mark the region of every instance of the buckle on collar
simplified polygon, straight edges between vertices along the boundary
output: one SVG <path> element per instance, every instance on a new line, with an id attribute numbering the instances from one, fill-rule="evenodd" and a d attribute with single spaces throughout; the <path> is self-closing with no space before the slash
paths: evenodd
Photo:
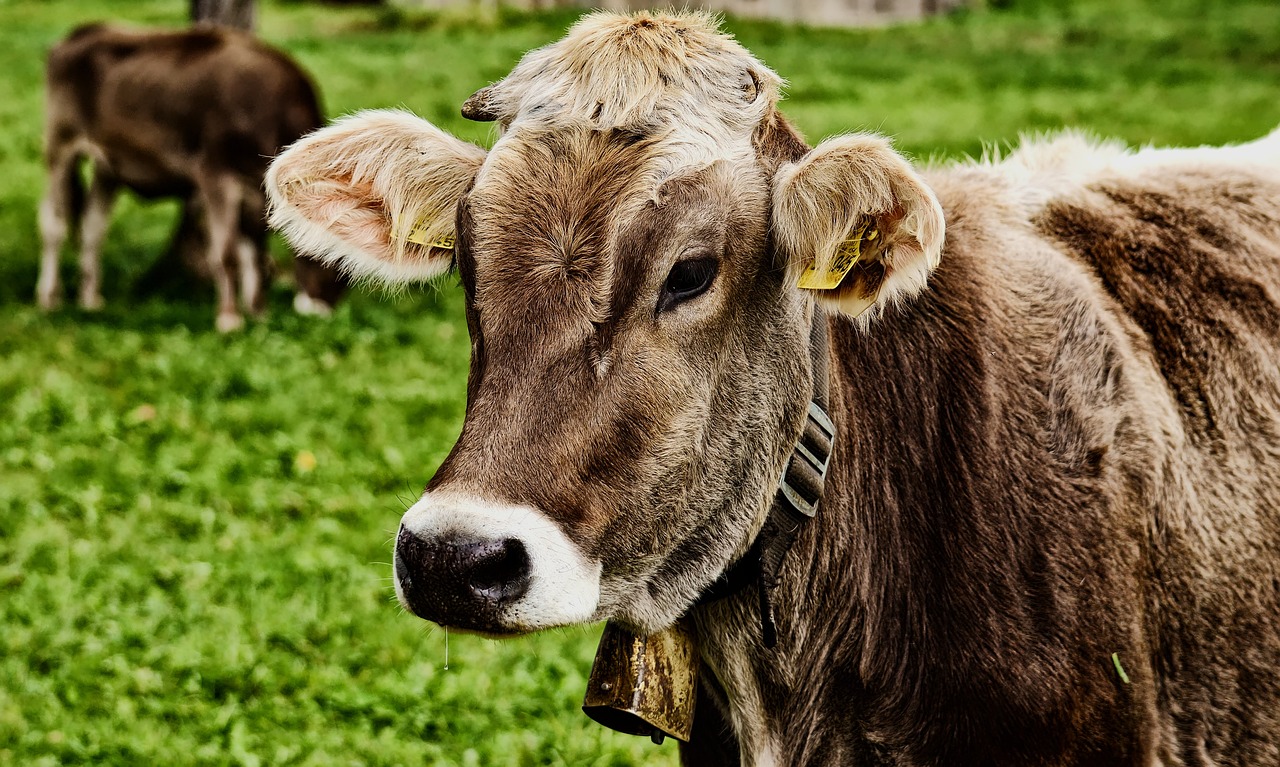
<path id="1" fill-rule="evenodd" d="M 829 416 L 816 402 L 810 401 L 804 428 L 783 471 L 779 484 L 780 497 L 791 510 L 805 519 L 813 518 L 816 514 L 830 462 L 835 432 L 834 425 Z"/>
<path id="2" fill-rule="evenodd" d="M 805 424 L 780 479 L 774 505 L 754 545 L 758 559 L 758 589 L 763 645 L 770 649 L 777 645 L 777 634 L 772 591 L 777 584 L 783 562 L 799 534 L 802 526 L 816 515 L 823 493 L 825 481 L 830 462 L 835 432 L 834 424 L 823 408 L 811 399 L 808 408 Z"/>

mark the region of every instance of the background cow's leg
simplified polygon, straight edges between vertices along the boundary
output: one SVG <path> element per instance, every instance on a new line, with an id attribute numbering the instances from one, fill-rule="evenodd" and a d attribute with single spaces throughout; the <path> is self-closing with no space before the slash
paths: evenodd
<path id="1" fill-rule="evenodd" d="M 91 311 L 101 309 L 104 303 L 101 293 L 101 247 L 109 226 L 110 216 L 119 188 L 119 180 L 99 164 L 95 165 L 81 227 L 81 249 L 80 260 L 81 282 L 79 290 L 79 304 L 82 309 Z"/>
<path id="2" fill-rule="evenodd" d="M 193 194 L 183 202 L 181 215 L 164 258 L 156 266 L 164 266 L 164 274 L 154 276 L 158 285 L 168 282 L 185 282 L 189 285 L 195 283 L 190 278 L 202 281 L 209 279 L 207 254 L 208 248 L 207 223 L 199 194 Z"/>
<path id="3" fill-rule="evenodd" d="M 294 259 L 294 275 L 297 291 L 294 301 L 294 308 L 299 314 L 322 316 L 329 316 L 337 302 L 345 293 L 349 285 L 349 279 L 337 268 L 320 262 L 301 253 L 296 253 Z"/>
<path id="4" fill-rule="evenodd" d="M 692 734 L 689 743 L 681 743 L 679 748 L 681 763 L 686 767 L 738 767 L 741 763 L 739 746 L 726 715 L 727 702 L 713 675 L 704 667 L 701 672 Z"/>
<path id="5" fill-rule="evenodd" d="M 242 305 L 244 310 L 256 318 L 261 318 L 266 312 L 268 287 L 271 273 L 271 266 L 266 249 L 266 221 L 265 196 L 257 185 L 244 188 L 237 246 L 237 254 Z"/>
<path id="6" fill-rule="evenodd" d="M 204 291 L 209 278 L 208 243 L 205 220 L 200 196 L 197 191 L 183 201 L 181 215 L 166 250 L 133 285 L 134 292 L 139 296 L 162 295 L 179 299 L 185 299 Z"/>
<path id="7" fill-rule="evenodd" d="M 51 141 L 45 158 L 48 171 L 47 189 L 39 208 L 39 224 L 42 240 L 41 270 L 37 286 L 37 303 L 43 310 L 52 310 L 61 304 L 59 265 L 61 252 L 69 231 L 78 216 L 78 200 L 82 193 L 78 173 L 78 155 L 68 143 L 56 145 Z"/>
<path id="8" fill-rule="evenodd" d="M 266 291 L 263 278 L 264 271 L 261 267 L 260 250 L 256 243 L 244 234 L 237 237 L 236 250 L 237 267 L 239 277 L 241 306 L 245 312 L 256 318 L 260 318 L 265 314 L 266 300 Z"/>
<path id="9" fill-rule="evenodd" d="M 211 175 L 201 186 L 208 227 L 209 248 L 208 260 L 217 298 L 216 328 L 220 332 L 231 332 L 243 328 L 244 320 L 237 310 L 232 271 L 235 265 L 237 245 L 239 240 L 240 197 L 241 193 L 239 184 L 232 180 Z"/>

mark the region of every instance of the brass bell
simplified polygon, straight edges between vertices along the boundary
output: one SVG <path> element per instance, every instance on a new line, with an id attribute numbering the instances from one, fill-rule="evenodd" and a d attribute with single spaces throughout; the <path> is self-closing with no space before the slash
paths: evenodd
<path id="1" fill-rule="evenodd" d="M 695 638 L 687 619 L 682 619 L 670 627 L 647 637 L 639 637 L 611 622 L 606 624 L 589 677 L 583 710 L 590 718 L 607 727 L 629 734 L 649 737 L 659 745 L 667 735 L 687 743 L 691 735 L 697 697 L 699 658 Z"/>

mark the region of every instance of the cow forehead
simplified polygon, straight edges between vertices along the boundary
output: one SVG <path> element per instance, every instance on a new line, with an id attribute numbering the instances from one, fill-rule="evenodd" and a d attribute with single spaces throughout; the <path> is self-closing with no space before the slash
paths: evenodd
<path id="1" fill-rule="evenodd" d="M 532 316 L 570 315 L 586 326 L 604 321 L 612 289 L 615 232 L 619 223 L 645 205 L 652 187 L 652 148 L 643 140 L 617 132 L 552 132 L 506 137 L 492 153 L 468 198 L 467 235 L 477 281 L 477 299 L 482 307 L 502 306 L 501 316 L 489 314 L 495 321 L 505 317 L 518 324 L 529 320 L 513 316 L 517 306 Z"/>
<path id="2" fill-rule="evenodd" d="M 589 229 L 593 237 L 602 237 L 619 208 L 640 206 L 654 195 L 662 180 L 656 167 L 658 156 L 653 140 L 624 132 L 586 130 L 534 131 L 526 130 L 505 136 L 489 155 L 468 198 L 475 217 L 474 239 L 483 244 L 495 239 L 506 241 L 517 239 L 548 240 L 548 244 L 581 250 L 581 246 L 565 241 L 567 227 L 578 231 L 579 238 Z"/>
<path id="3" fill-rule="evenodd" d="M 652 279 L 650 265 L 678 257 L 680 251 L 696 247 L 711 250 L 722 247 L 726 231 L 742 214 L 764 228 L 765 179 L 754 162 L 732 163 L 722 161 L 667 175 L 660 141 L 620 131 L 532 131 L 526 128 L 503 138 L 468 196 L 464 223 L 468 264 L 475 276 L 477 308 L 492 309 L 484 323 L 524 328 L 557 317 L 570 336 L 582 338 L 623 311 L 646 280 Z"/>
<path id="4" fill-rule="evenodd" d="M 618 130 L 658 139 L 671 166 L 703 164 L 717 159 L 750 154 L 753 131 L 776 106 L 781 80 L 730 36 L 720 31 L 714 17 L 705 13 L 637 13 L 623 15 L 598 12 L 584 17 L 557 43 L 529 52 L 506 78 L 483 91 L 486 110 L 495 116 L 504 131 L 581 129 Z"/>
<path id="5" fill-rule="evenodd" d="M 497 119 L 503 131 L 480 171 L 469 199 L 479 307 L 501 307 L 500 315 L 485 321 L 514 324 L 556 315 L 574 337 L 592 335 L 592 328 L 609 321 L 644 275 L 634 256 L 619 258 L 617 233 L 656 203 L 666 182 L 697 177 L 709 167 L 745 169 L 747 173 L 729 173 L 741 182 L 757 164 L 753 136 L 776 108 L 780 79 L 719 28 L 709 13 L 637 13 L 626 15 L 599 13 L 584 17 L 560 41 L 527 54 L 507 78 L 482 91 L 484 110 Z M 658 211 L 675 225 L 676 211 Z"/>

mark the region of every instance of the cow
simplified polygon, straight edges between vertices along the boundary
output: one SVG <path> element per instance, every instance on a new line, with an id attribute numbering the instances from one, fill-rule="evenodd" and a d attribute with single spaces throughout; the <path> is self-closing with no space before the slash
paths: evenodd
<path id="1" fill-rule="evenodd" d="M 466 117 L 496 121 L 500 134 L 487 152 L 404 112 L 370 112 L 348 118 L 286 149 L 267 174 L 274 222 L 293 241 L 356 273 L 403 283 L 455 270 L 464 292 L 472 358 L 463 431 L 419 500 L 404 514 L 394 546 L 395 591 L 407 610 L 452 629 L 500 637 L 608 619 L 643 636 L 687 620 L 698 641 L 707 701 L 696 716 L 726 727 L 684 747 L 685 762 L 765 765 L 1274 765 L 1280 762 L 1280 289 L 1280 131 L 1239 147 L 1135 151 L 1078 133 L 1029 140 L 1006 157 L 920 168 L 875 134 L 839 135 L 810 147 L 778 110 L 779 78 L 703 14 L 590 15 L 463 104 Z M 807 522 L 774 519 L 801 446 L 827 417 L 830 454 L 813 462 L 821 500 Z M 780 558 L 749 559 L 792 535 Z M 748 585 L 708 598 L 744 571 Z"/>
<path id="2" fill-rule="evenodd" d="M 38 212 L 43 245 L 36 301 L 46 311 L 60 304 L 59 256 L 70 229 L 79 225 L 81 237 L 79 305 L 88 311 L 102 308 L 100 254 L 114 200 L 122 186 L 144 197 L 177 197 L 185 201 L 181 233 L 196 233 L 203 249 L 198 271 L 212 277 L 218 300 L 216 327 L 222 332 L 240 329 L 244 321 L 236 306 L 236 276 L 244 309 L 258 316 L 265 310 L 271 263 L 264 244 L 267 230 L 262 180 L 269 161 L 280 149 L 324 124 L 315 91 L 307 75 L 289 58 L 245 33 L 211 26 L 182 31 L 140 31 L 95 24 L 80 27 L 52 49 L 48 57 L 45 146 L 48 186 Z M 346 289 L 346 276 L 307 258 L 297 257 L 294 268 L 300 291 L 294 305 L 300 310 L 325 314 Z M 82 188 L 80 164 L 87 157 L 93 172 L 87 195 Z"/>

